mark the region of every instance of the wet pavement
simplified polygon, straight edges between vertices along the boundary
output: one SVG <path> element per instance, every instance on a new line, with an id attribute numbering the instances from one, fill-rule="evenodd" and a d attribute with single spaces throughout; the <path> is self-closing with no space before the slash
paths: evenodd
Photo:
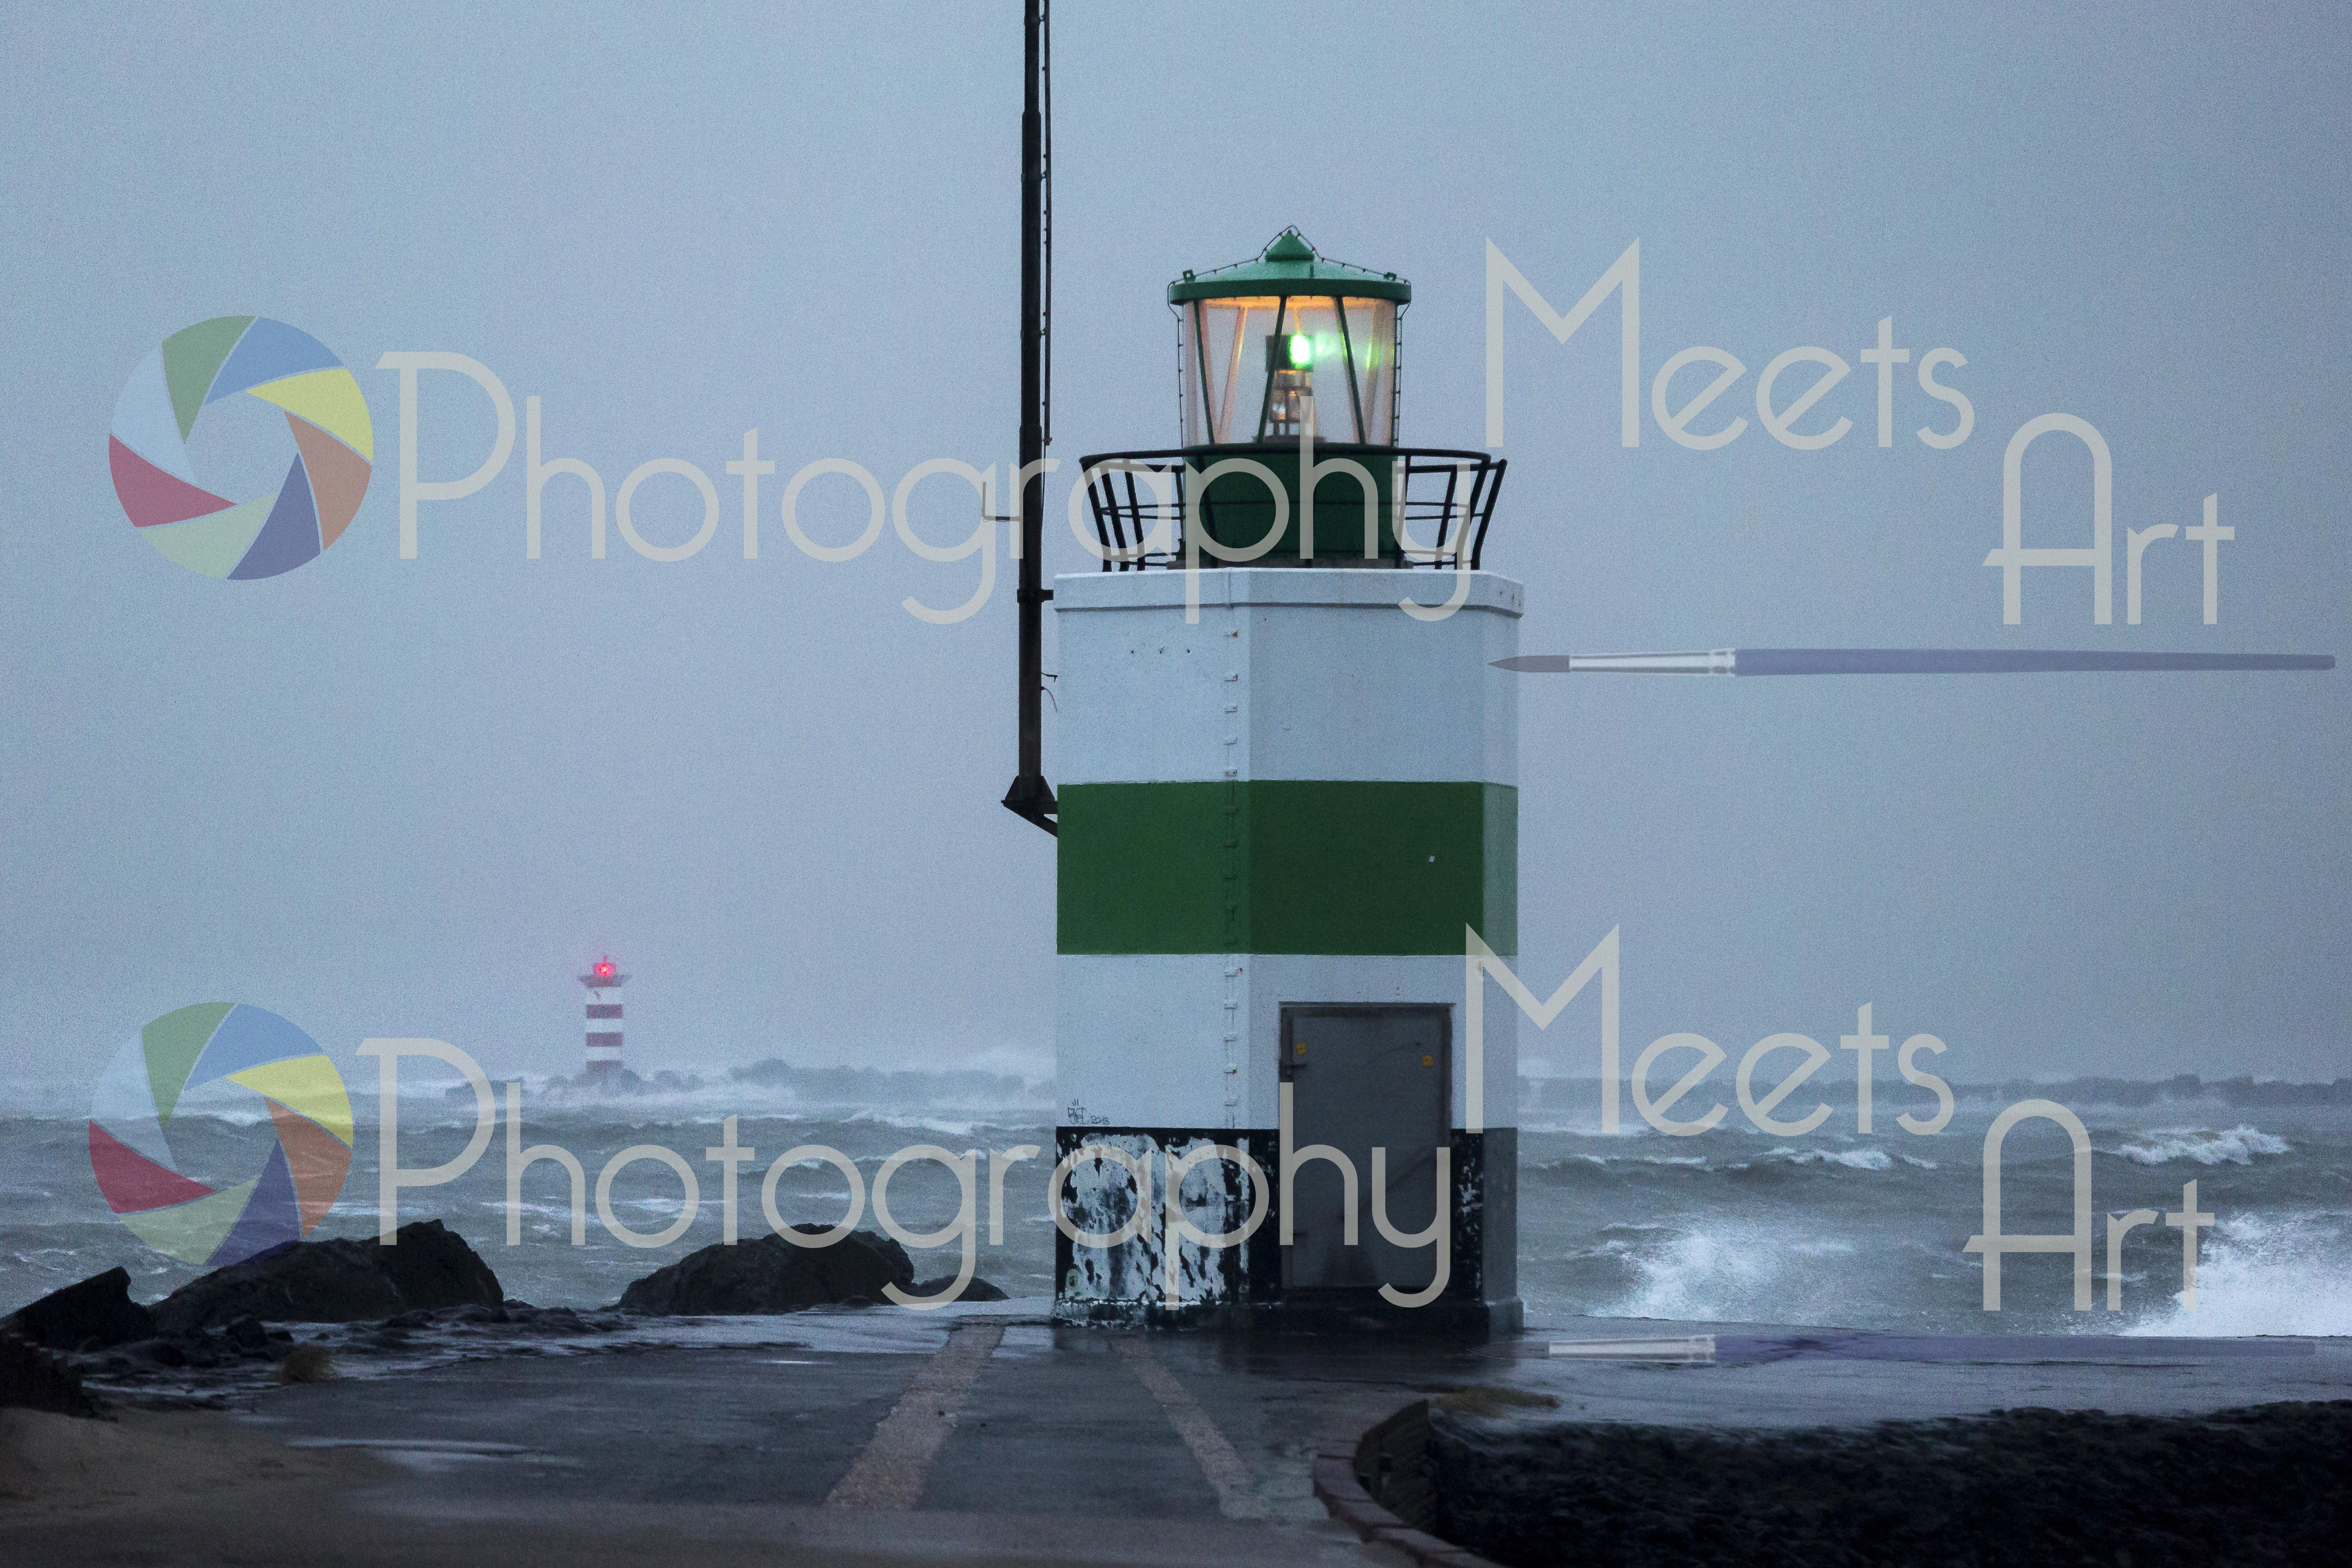
<path id="1" fill-rule="evenodd" d="M 896 1461 L 896 1507 L 924 1510 L 1158 1520 L 1208 1519 L 1322 1521 L 1307 1477 L 1319 1442 L 1366 1425 L 1419 1394 L 1494 1379 L 1511 1364 L 1485 1348 L 1130 1333 L 1055 1326 L 1017 1302 L 1013 1310 L 922 1321 L 899 1312 L 804 1313 L 772 1324 L 789 1342 L 740 1347 L 610 1347 L 594 1353 L 493 1358 L 272 1391 L 238 1418 L 294 1446 L 367 1445 L 395 1468 L 369 1506 L 415 1519 L 559 1509 L 573 1502 L 867 1508 L 872 1502 L 837 1492 L 878 1441 Z M 935 1363 L 950 1355 L 972 1363 L 969 1377 L 922 1385 Z"/>
<path id="2" fill-rule="evenodd" d="M 314 1515 L 268 1524 L 269 1542 L 206 1542 L 223 1562 L 676 1561 L 678 1542 L 709 1542 L 736 1560 L 1062 1563 L 1402 1563 L 1391 1548 L 1360 1544 L 1316 1501 L 1309 1478 L 1317 1450 L 1425 1394 L 1494 1386 L 1534 1396 L 1500 1420 L 1635 1421 L 1702 1426 L 1845 1424 L 2032 1406 L 2187 1412 L 2281 1400 L 2352 1398 L 2352 1341 L 2123 1351 L 2120 1342 L 1909 1342 L 1903 1360 L 1784 1359 L 1718 1364 L 1595 1362 L 1553 1352 L 1569 1341 L 1699 1333 L 1734 1326 L 1586 1321 L 1486 1345 L 1444 1344 L 1382 1334 L 1316 1336 L 1124 1332 L 1050 1325 L 1038 1301 L 938 1312 L 815 1310 L 780 1319 L 672 1322 L 570 1344 L 372 1364 L 355 1358 L 338 1380 L 242 1396 L 230 1418 L 247 1432 L 296 1447 L 372 1456 L 371 1480 L 316 1501 Z M 91 1552 L 77 1562 L 162 1561 Z"/>

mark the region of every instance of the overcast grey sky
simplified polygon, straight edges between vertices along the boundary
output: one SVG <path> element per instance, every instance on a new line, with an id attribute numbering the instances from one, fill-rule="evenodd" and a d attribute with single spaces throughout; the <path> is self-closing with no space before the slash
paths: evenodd
<path id="1" fill-rule="evenodd" d="M 607 950 L 630 971 L 630 1060 L 640 1068 L 751 1059 L 1045 1068 L 1051 1061 L 1053 842 L 997 806 L 1013 761 L 1011 585 L 961 626 L 921 625 L 898 602 L 961 603 L 976 564 L 920 562 L 890 533 L 854 563 L 820 564 L 781 536 L 772 498 L 805 462 L 847 457 L 890 486 L 925 458 L 1008 463 L 1016 437 L 1019 6 L 632 8 L 9 6 L 0 23 L 1 398 L 0 1055 L 20 1080 L 81 1079 L 146 1018 L 213 997 L 274 1007 L 343 1058 L 368 1034 L 445 1037 L 500 1070 L 575 1070 L 582 967 Z M 1641 242 L 1643 438 L 1619 445 L 1614 301 L 1563 349 L 1514 300 L 1507 317 L 1509 479 L 1486 563 L 1527 583 L 1528 652 L 1800 644 L 2348 651 L 2346 307 L 2352 37 L 2334 9 L 1718 8 L 1079 5 L 1056 16 L 1056 457 L 1176 440 L 1171 277 L 1246 257 L 1293 222 L 1328 253 L 1412 279 L 1402 380 L 1408 440 L 1473 447 L 1483 437 L 1487 241 L 1561 309 Z M 1776 681 L 1529 679 L 1523 692 L 1521 970 L 1546 992 L 1614 924 L 1623 927 L 1625 1048 L 1687 1028 L 1732 1050 L 1782 1029 L 1833 1041 L 1868 1000 L 1883 1031 L 1941 1035 L 1950 1078 L 2078 1070 L 2335 1077 L 2347 1068 L 2347 675 Z M 317 562 L 268 582 L 213 582 L 165 561 L 127 525 L 109 484 L 105 433 L 123 382 L 167 332 L 230 312 L 282 318 L 351 363 L 372 405 L 380 468 L 351 532 Z M 418 558 L 397 556 L 396 378 L 374 362 L 403 349 L 464 353 L 543 405 L 545 456 L 585 459 L 611 489 L 649 458 L 688 458 L 719 486 L 719 536 L 689 561 L 589 560 L 577 481 L 549 486 L 544 558 L 525 560 L 523 451 L 473 497 L 422 508 Z M 2028 572 L 2022 626 L 2000 620 L 2002 448 L 2024 421 L 2053 411 L 2090 420 L 2115 455 L 2116 626 L 2093 627 L 2087 573 Z M 1690 345 L 1726 349 L 1748 373 L 1695 428 L 1745 413 L 1751 427 L 1718 451 L 1681 448 L 1649 416 L 1649 378 Z M 1791 450 L 1755 425 L 1756 373 L 1803 344 L 1855 363 L 1807 423 L 1856 425 L 1825 450 Z M 2194 522 L 2212 492 L 2223 523 L 2218 626 L 2201 625 L 2197 546 L 2150 547 L 2143 625 L 2124 626 L 2123 529 Z M 427 479 L 470 470 L 493 433 L 487 398 L 449 374 L 425 378 L 419 443 Z M 2028 543 L 2088 542 L 2086 461 L 2049 437 L 2026 463 Z M 1909 375 L 1932 347 L 1958 349 L 1974 434 L 1942 452 L 1909 434 L 1952 419 Z M 761 560 L 743 560 L 732 459 L 751 426 L 777 468 Z M 1897 374 L 1893 447 L 1876 446 L 1875 372 L 1856 359 L 1885 315 L 1913 362 Z M 1524 1051 L 1556 1070 L 1591 1070 L 1595 1022 L 1585 1002 Z M 635 505 L 646 538 L 685 539 L 699 505 L 684 480 L 659 479 Z M 236 479 L 283 453 L 227 418 L 196 459 Z M 934 481 L 914 517 L 938 541 L 970 531 L 971 499 Z M 852 536 L 847 482 L 808 491 L 811 532 Z M 1054 570 L 1087 564 L 1056 522 Z"/>

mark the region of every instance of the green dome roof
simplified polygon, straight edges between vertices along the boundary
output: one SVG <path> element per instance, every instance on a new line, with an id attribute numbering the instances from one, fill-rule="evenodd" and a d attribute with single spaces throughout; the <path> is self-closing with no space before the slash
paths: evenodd
<path id="1" fill-rule="evenodd" d="M 1377 273 L 1322 258 L 1293 226 L 1278 234 L 1256 258 L 1197 274 L 1189 269 L 1168 288 L 1170 303 L 1240 295 L 1322 294 L 1390 300 L 1403 305 L 1412 297 L 1410 283 L 1392 273 Z"/>

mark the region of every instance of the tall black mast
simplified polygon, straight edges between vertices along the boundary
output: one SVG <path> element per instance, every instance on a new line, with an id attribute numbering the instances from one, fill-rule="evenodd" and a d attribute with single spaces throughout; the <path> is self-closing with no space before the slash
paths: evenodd
<path id="1" fill-rule="evenodd" d="M 1040 464 L 1049 435 L 1048 338 L 1047 119 L 1050 110 L 1048 23 L 1045 0 L 1026 0 L 1024 104 L 1023 119 L 1022 401 L 1019 440 L 1019 565 L 1017 603 L 1019 620 L 1018 772 L 1002 804 L 1049 833 L 1055 833 L 1056 798 L 1041 773 L 1042 607 L 1053 595 L 1042 587 L 1044 489 Z"/>

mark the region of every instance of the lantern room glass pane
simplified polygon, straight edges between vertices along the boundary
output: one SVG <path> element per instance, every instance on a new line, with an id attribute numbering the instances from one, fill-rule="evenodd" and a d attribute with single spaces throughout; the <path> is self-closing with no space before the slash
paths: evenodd
<path id="1" fill-rule="evenodd" d="M 1392 445 L 1395 437 L 1396 305 L 1394 301 L 1314 295 L 1266 296 L 1197 300 L 1181 305 L 1184 439 L 1189 446 L 1295 440 L 1311 401 L 1316 433 L 1326 441 Z"/>

